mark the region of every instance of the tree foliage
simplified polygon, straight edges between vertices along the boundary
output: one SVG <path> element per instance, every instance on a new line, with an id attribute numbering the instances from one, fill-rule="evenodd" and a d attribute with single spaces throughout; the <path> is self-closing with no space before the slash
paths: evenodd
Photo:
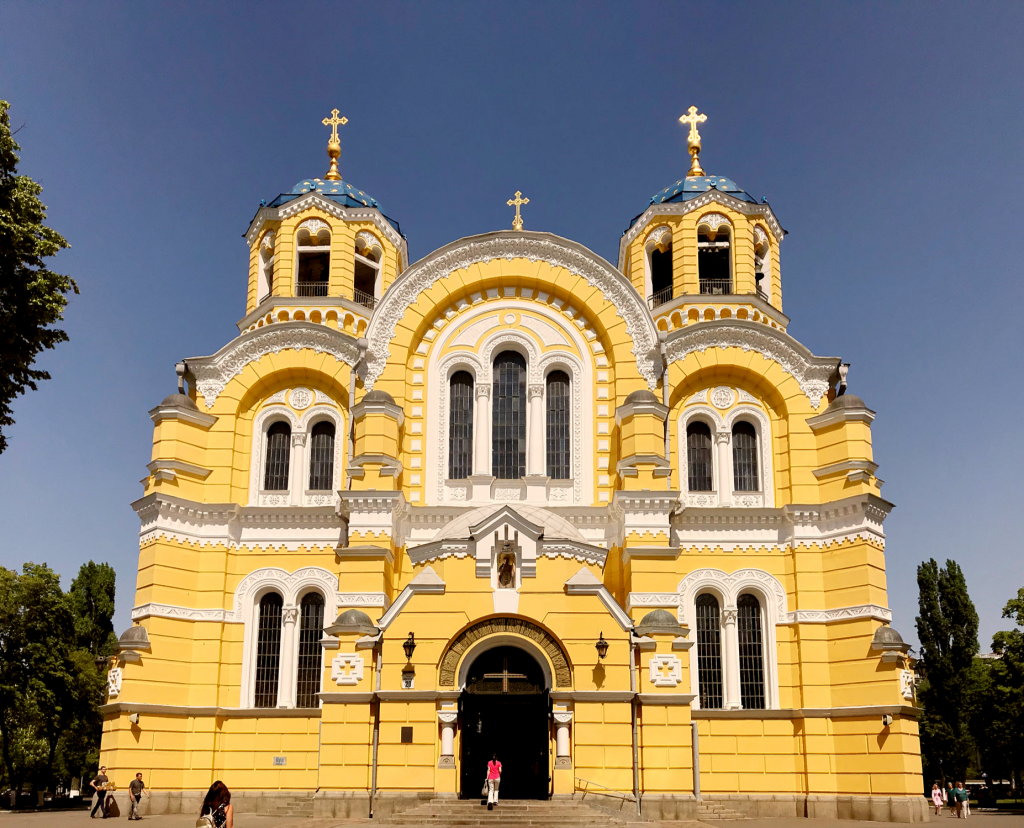
<path id="1" fill-rule="evenodd" d="M 91 560 L 80 568 L 78 575 L 72 582 L 69 592 L 75 614 L 75 623 L 78 646 L 88 651 L 94 656 L 113 654 L 116 643 L 112 622 L 115 604 L 115 572 L 109 564 L 97 564 Z"/>
<path id="2" fill-rule="evenodd" d="M 4 429 L 14 424 L 12 401 L 27 388 L 36 390 L 38 381 L 50 379 L 48 372 L 32 368 L 38 353 L 68 339 L 66 332 L 51 325 L 62 320 L 69 293 L 78 293 L 78 287 L 70 277 L 55 273 L 48 269 L 45 259 L 70 246 L 61 235 L 45 225 L 46 209 L 39 197 L 43 188 L 27 176 L 17 174 L 20 146 L 14 141 L 10 126 L 8 102 L 0 100 L 0 454 L 8 446 Z"/>

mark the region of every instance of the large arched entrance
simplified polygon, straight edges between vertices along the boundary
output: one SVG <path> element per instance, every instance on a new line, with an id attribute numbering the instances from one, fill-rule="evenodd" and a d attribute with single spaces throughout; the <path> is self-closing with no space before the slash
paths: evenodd
<path id="1" fill-rule="evenodd" d="M 481 653 L 469 666 L 464 689 L 459 700 L 462 726 L 461 751 L 461 789 L 463 798 L 478 798 L 485 781 L 487 763 L 495 753 L 503 767 L 499 793 L 502 799 L 547 799 L 549 789 L 549 698 L 542 666 L 524 650 L 513 646 L 498 646 Z"/>

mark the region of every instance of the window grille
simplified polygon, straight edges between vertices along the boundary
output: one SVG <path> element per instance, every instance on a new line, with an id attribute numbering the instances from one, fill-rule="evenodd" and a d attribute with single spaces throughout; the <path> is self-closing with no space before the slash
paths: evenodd
<path id="1" fill-rule="evenodd" d="M 498 479 L 519 480 L 525 473 L 526 439 L 526 367 L 524 358 L 516 352 L 504 352 L 495 359 L 493 387 L 492 475 Z"/>
<path id="2" fill-rule="evenodd" d="M 333 486 L 333 472 L 335 441 L 335 427 L 333 423 L 321 422 L 316 424 L 312 430 L 311 438 L 310 459 L 309 490 L 314 491 L 332 490 Z"/>
<path id="3" fill-rule="evenodd" d="M 690 422 L 687 428 L 687 445 L 688 489 L 692 491 L 713 491 L 712 472 L 712 446 L 710 429 L 708 425 L 700 421 Z"/>
<path id="4" fill-rule="evenodd" d="M 474 383 L 473 378 L 468 372 L 463 371 L 453 374 L 450 383 L 449 441 L 449 479 L 467 479 L 472 472 L 473 412 L 473 395 Z"/>
<path id="5" fill-rule="evenodd" d="M 739 597 L 737 626 L 738 634 L 741 705 L 743 709 L 765 709 L 765 697 L 761 608 L 759 601 L 754 595 L 744 594 Z"/>
<path id="6" fill-rule="evenodd" d="M 734 491 L 752 492 L 759 491 L 757 448 L 757 436 L 754 426 L 748 422 L 740 421 L 734 425 L 732 433 L 734 480 Z"/>
<path id="7" fill-rule="evenodd" d="M 549 374 L 546 381 L 546 398 L 547 474 L 551 479 L 565 480 L 571 478 L 570 463 L 571 423 L 570 382 L 567 374 L 561 371 L 554 371 Z"/>
<path id="8" fill-rule="evenodd" d="M 696 615 L 699 697 L 701 709 L 721 709 L 723 705 L 723 685 L 721 628 L 719 603 L 713 595 L 703 594 L 696 599 Z"/>
<path id="9" fill-rule="evenodd" d="M 269 491 L 287 490 L 289 485 L 290 439 L 291 433 L 290 426 L 282 421 L 271 425 L 267 433 L 267 449 L 264 484 L 264 490 Z"/>
<path id="10" fill-rule="evenodd" d="M 261 599 L 259 606 L 259 620 L 257 640 L 256 669 L 254 706 L 258 708 L 273 708 L 277 706 L 278 696 L 283 600 L 278 593 L 269 593 Z"/>
<path id="11" fill-rule="evenodd" d="M 301 708 L 315 708 L 319 706 L 318 694 L 321 688 L 322 662 L 322 647 L 320 640 L 323 634 L 324 610 L 324 600 L 320 594 L 313 592 L 303 597 L 301 604 L 299 640 L 296 681 L 296 707 Z"/>

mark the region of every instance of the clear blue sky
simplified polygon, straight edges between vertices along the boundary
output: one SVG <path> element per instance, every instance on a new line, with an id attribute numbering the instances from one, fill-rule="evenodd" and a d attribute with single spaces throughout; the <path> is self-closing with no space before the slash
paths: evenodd
<path id="1" fill-rule="evenodd" d="M 51 222 L 73 245 L 56 262 L 82 286 L 65 315 L 71 341 L 40 360 L 54 378 L 17 402 L 8 452 L 0 456 L 0 565 L 45 560 L 69 581 L 84 560 L 109 561 L 118 570 L 117 628 L 128 627 L 135 583 L 138 519 L 128 504 L 140 496 L 153 431 L 146 411 L 174 389 L 174 361 L 214 352 L 238 332 L 233 323 L 244 314 L 247 254 L 242 235 L 260 202 L 326 170 L 324 117 L 335 106 L 344 113 L 342 173 L 401 222 L 414 260 L 457 238 L 509 226 L 507 199 L 519 188 L 530 198 L 525 227 L 570 237 L 614 262 L 620 234 L 653 194 L 686 173 L 685 130 L 675 119 L 692 103 L 705 112 L 703 166 L 769 201 L 789 234 L 781 250 L 784 303 L 793 334 L 816 353 L 851 361 L 851 389 L 879 413 L 872 430 L 884 495 L 898 506 L 886 523 L 889 597 L 897 630 L 915 639 L 916 565 L 929 557 L 960 561 L 981 617 L 982 647 L 987 649 L 1003 605 L 1024 583 L 1020 517 L 1024 502 L 1020 216 L 1024 123 L 1024 4 L 681 3 L 295 4 L 4 3 L 0 7 L 0 97 L 9 99 L 23 152 L 21 171 L 42 182 Z"/>

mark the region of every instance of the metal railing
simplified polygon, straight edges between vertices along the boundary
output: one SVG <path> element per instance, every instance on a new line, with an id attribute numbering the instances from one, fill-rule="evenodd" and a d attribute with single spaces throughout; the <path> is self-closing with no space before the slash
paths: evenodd
<path id="1" fill-rule="evenodd" d="M 602 790 L 601 795 L 608 796 L 615 796 L 631 802 L 635 800 L 633 793 L 622 792 L 590 781 L 580 777 L 574 777 L 574 792 L 581 792 L 581 800 L 585 798 L 591 787 Z M 585 784 L 580 785 L 581 782 Z"/>
<path id="2" fill-rule="evenodd" d="M 700 278 L 700 294 L 705 295 L 723 295 L 732 293 L 732 282 L 730 278 Z"/>
<path id="3" fill-rule="evenodd" d="M 358 304 L 371 310 L 374 310 L 377 300 L 373 295 L 357 289 L 354 289 L 353 294 L 353 301 Z"/>
<path id="4" fill-rule="evenodd" d="M 670 286 L 652 294 L 648 299 L 649 308 L 652 310 L 659 306 L 673 300 L 673 288 L 670 284 Z"/>
<path id="5" fill-rule="evenodd" d="M 305 297 L 328 296 L 328 282 L 324 281 L 298 281 L 296 284 L 296 296 Z"/>

